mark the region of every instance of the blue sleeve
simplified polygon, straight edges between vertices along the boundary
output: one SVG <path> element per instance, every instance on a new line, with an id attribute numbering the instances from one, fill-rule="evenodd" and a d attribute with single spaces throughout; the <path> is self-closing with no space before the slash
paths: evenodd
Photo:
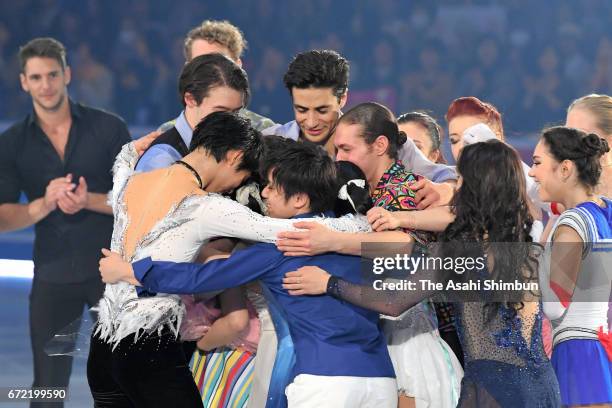
<path id="1" fill-rule="evenodd" d="M 453 167 L 441 164 L 436 164 L 437 168 L 433 172 L 431 180 L 437 183 L 440 183 L 448 181 L 457 181 L 457 176 L 456 172 Z"/>
<path id="2" fill-rule="evenodd" d="M 139 160 L 135 169 L 137 171 L 146 172 L 162 168 L 168 167 L 176 161 L 182 159 L 182 155 L 171 146 L 166 144 L 157 144 L 148 149 Z"/>
<path id="3" fill-rule="evenodd" d="M 406 167 L 414 173 L 418 174 L 428 179 L 438 183 L 451 180 L 456 180 L 457 176 L 454 167 L 442 164 L 434 163 L 427 159 L 410 138 L 409 137 L 405 144 L 400 149 L 398 153 L 400 159 Z"/>
<path id="4" fill-rule="evenodd" d="M 204 264 L 186 263 L 177 263 L 162 261 L 153 261 L 149 258 L 145 258 L 136 262 L 132 263 L 135 277 L 143 286 L 139 291 L 139 296 L 146 293 L 148 295 L 155 293 L 188 294 L 220 290 L 235 287 L 256 280 L 274 268 L 278 254 L 274 247 L 269 245 L 269 249 L 261 245 L 255 245 L 244 250 L 235 252 L 230 258 L 210 261 Z"/>

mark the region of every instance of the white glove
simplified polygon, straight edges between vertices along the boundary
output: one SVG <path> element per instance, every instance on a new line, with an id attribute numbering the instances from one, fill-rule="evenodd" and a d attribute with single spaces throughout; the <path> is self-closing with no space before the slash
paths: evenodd
<path id="1" fill-rule="evenodd" d="M 479 123 L 466 129 L 463 133 L 463 139 L 464 145 L 468 145 L 493 139 L 497 139 L 497 137 L 490 127 L 483 123 Z"/>

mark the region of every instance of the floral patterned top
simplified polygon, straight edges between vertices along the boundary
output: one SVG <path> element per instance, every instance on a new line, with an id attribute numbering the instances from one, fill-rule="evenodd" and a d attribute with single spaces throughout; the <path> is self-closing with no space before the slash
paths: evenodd
<path id="1" fill-rule="evenodd" d="M 416 196 L 415 192 L 410 189 L 410 185 L 424 178 L 408 170 L 407 170 L 400 160 L 396 160 L 390 168 L 383 174 L 371 196 L 373 205 L 378 207 L 382 207 L 389 211 L 409 211 L 417 209 Z M 434 234 L 422 231 L 403 229 L 420 244 L 426 244 L 434 239 Z"/>

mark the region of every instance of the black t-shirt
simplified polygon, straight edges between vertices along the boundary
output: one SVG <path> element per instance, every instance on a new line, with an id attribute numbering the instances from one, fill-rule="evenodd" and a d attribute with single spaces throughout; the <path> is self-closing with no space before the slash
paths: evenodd
<path id="1" fill-rule="evenodd" d="M 44 196 L 47 186 L 51 180 L 71 173 L 76 183 L 81 175 L 85 178 L 89 192 L 107 194 L 112 188 L 112 165 L 122 146 L 131 140 L 126 124 L 116 115 L 69 101 L 72 120 L 63 162 L 48 138 L 37 123 L 34 111 L 0 135 L 0 203 L 17 203 L 22 190 L 30 201 Z M 35 225 L 34 261 L 36 278 L 57 283 L 79 282 L 98 277 L 98 263 L 101 247 L 109 248 L 113 225 L 113 216 L 85 210 L 70 216 L 57 209 Z"/>

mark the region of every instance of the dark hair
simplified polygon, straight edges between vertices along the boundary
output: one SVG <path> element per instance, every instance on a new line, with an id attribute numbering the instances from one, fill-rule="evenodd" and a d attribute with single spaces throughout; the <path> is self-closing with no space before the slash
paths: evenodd
<path id="1" fill-rule="evenodd" d="M 188 92 L 193 96 L 197 104 L 200 104 L 205 97 L 207 97 L 211 89 L 218 86 L 226 86 L 243 94 L 243 106 L 247 106 L 250 99 L 250 92 L 248 78 L 246 72 L 240 67 L 227 57 L 217 53 L 213 53 L 199 56 L 186 63 L 183 68 L 179 78 L 178 89 L 182 104 L 185 106 L 184 96 Z"/>
<path id="2" fill-rule="evenodd" d="M 263 161 L 269 161 L 276 162 L 283 153 L 283 150 L 293 146 L 297 141 L 277 135 L 267 135 L 263 137 L 263 148 L 264 146 L 263 155 Z M 267 182 L 267 174 L 264 174 L 263 180 L 264 184 Z"/>
<path id="3" fill-rule="evenodd" d="M 335 161 L 338 183 L 338 192 L 346 185 L 346 190 L 351 200 L 341 198 L 337 196 L 334 209 L 335 215 L 339 217 L 346 214 L 366 214 L 368 210 L 372 208 L 372 202 L 366 177 L 362 170 L 358 166 L 351 162 L 347 161 Z M 363 180 L 365 186 L 361 187 L 353 183 L 348 182 L 352 180 Z"/>
<path id="4" fill-rule="evenodd" d="M 50 37 L 45 37 L 43 38 L 36 38 L 30 41 L 19 49 L 19 57 L 21 69 L 21 72 L 24 72 L 26 63 L 29 59 L 34 57 L 51 58 L 56 60 L 60 65 L 63 71 L 66 67 L 66 49 L 62 43 Z"/>
<path id="5" fill-rule="evenodd" d="M 282 190 L 286 200 L 299 193 L 305 193 L 310 199 L 310 211 L 315 212 L 321 212 L 333 209 L 334 204 L 337 194 L 337 185 L 336 170 L 333 160 L 322 147 L 313 144 L 296 142 L 292 140 L 272 136 L 272 138 L 281 140 L 266 142 L 266 152 L 260 168 L 261 177 L 266 180 L 271 170 L 271 177 L 275 185 Z"/>
<path id="6" fill-rule="evenodd" d="M 452 203 L 456 217 L 440 236 L 440 241 L 459 243 L 481 243 L 484 251 L 490 250 L 495 261 L 493 270 L 490 270 L 490 279 L 496 280 L 501 279 L 505 282 L 537 280 L 535 261 L 530 245 L 508 245 L 508 243 L 532 243 L 530 232 L 533 220 L 529 210 L 529 201 L 526 190 L 526 183 L 519 155 L 512 147 L 498 140 L 491 140 L 466 146 L 459 157 L 456 169 L 463 179 L 461 186 L 455 194 Z M 491 303 L 484 309 L 489 309 L 489 319 L 497 311 L 500 305 Z M 514 312 L 523 306 L 520 302 L 508 302 Z"/>
<path id="7" fill-rule="evenodd" d="M 572 128 L 558 126 L 545 129 L 542 134 L 542 138 L 548 147 L 553 157 L 559 162 L 566 160 L 571 160 L 576 166 L 578 173 L 578 178 L 585 186 L 593 188 L 598 184 L 602 172 L 602 168 L 599 158 L 610 150 L 606 140 L 593 133 L 588 134 L 580 130 Z"/>
<path id="8" fill-rule="evenodd" d="M 357 124 L 363 126 L 363 132 L 362 136 L 368 145 L 373 144 L 377 137 L 381 135 L 385 136 L 389 142 L 389 146 L 387 152 L 388 156 L 394 159 L 398 159 L 398 150 L 407 140 L 407 136 L 403 131 L 399 131 L 394 115 L 389 109 L 378 103 L 372 102 L 368 102 L 357 105 L 341 116 L 338 123 Z"/>
<path id="9" fill-rule="evenodd" d="M 432 150 L 439 150 L 439 156 L 438 163 L 446 163 L 446 160 L 441 149 L 441 143 L 443 131 L 441 127 L 433 117 L 423 112 L 414 111 L 412 112 L 404 113 L 397 118 L 397 123 L 401 124 L 413 122 L 417 123 L 425 129 L 432 143 Z"/>
<path id="10" fill-rule="evenodd" d="M 297 54 L 289 66 L 283 78 L 284 84 L 291 94 L 293 88 L 332 88 L 332 93 L 339 99 L 347 92 L 349 76 L 349 65 L 348 61 L 335 51 L 329 50 L 313 50 Z"/>
<path id="11" fill-rule="evenodd" d="M 250 125 L 250 121 L 235 113 L 227 112 L 213 112 L 204 118 L 195 128 L 190 146 L 190 152 L 201 147 L 210 153 L 215 159 L 218 162 L 222 161 L 230 150 L 238 150 L 243 152 L 242 160 L 237 170 L 247 170 L 252 172 L 256 172 L 259 166 L 259 162 L 262 155 L 262 135 Z"/>

